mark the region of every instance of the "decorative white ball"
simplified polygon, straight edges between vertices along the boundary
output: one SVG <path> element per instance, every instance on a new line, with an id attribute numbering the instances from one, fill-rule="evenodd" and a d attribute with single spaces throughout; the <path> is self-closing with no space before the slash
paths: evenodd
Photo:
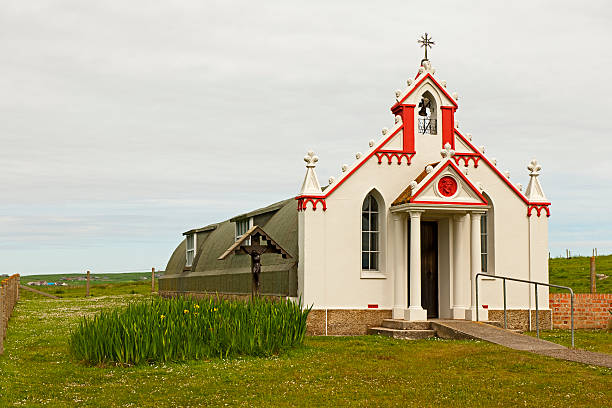
<path id="1" fill-rule="evenodd" d="M 342 172 L 346 172 L 348 169 L 348 165 L 344 164 L 342 166 Z"/>
<path id="2" fill-rule="evenodd" d="M 333 177 L 329 177 L 328 182 L 330 185 L 334 183 L 335 182 L 335 178 L 332 176 Z"/>
<path id="3" fill-rule="evenodd" d="M 356 159 L 360 159 L 362 157 L 362 153 L 361 152 L 357 152 L 355 155 Z"/>
<path id="4" fill-rule="evenodd" d="M 369 147 L 373 147 L 375 143 L 375 142 L 373 139 L 368 142 Z"/>
<path id="5" fill-rule="evenodd" d="M 388 132 L 388 128 L 385 127 L 384 129 L 383 127 L 381 131 L 383 136 L 387 134 Z"/>

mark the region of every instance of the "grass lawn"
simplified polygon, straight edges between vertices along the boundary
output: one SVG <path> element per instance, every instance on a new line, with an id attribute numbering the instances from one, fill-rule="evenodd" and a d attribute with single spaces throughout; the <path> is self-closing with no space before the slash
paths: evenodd
<path id="1" fill-rule="evenodd" d="M 574 257 L 570 259 L 560 258 L 554 258 L 549 260 L 549 283 L 554 284 L 571 287 L 575 293 L 590 293 L 590 257 Z M 596 281 L 596 288 L 598 293 L 612 293 L 612 254 L 605 256 L 598 256 L 596 259 L 596 273 L 603 274 L 610 276 L 608 278 Z M 567 293 L 567 291 L 551 288 L 550 293 Z"/>
<path id="2" fill-rule="evenodd" d="M 90 284 L 90 296 L 94 297 L 120 295 L 125 294 L 133 294 L 150 295 L 151 291 L 151 283 L 150 282 L 130 282 L 94 284 Z M 81 285 L 69 286 L 48 286 L 32 287 L 33 289 L 54 295 L 63 298 L 84 298 L 86 293 L 86 287 Z M 40 299 L 42 296 L 25 290 L 21 290 L 20 295 L 22 299 Z M 157 282 L 154 289 L 157 290 Z"/>
<path id="3" fill-rule="evenodd" d="M 612 354 L 612 332 L 605 330 L 575 330 L 575 347 L 589 351 L 599 352 Z M 540 332 L 540 338 L 546 340 L 569 347 L 571 347 L 571 332 L 568 330 L 545 330 Z M 526 332 L 526 334 L 536 337 L 536 331 L 531 332 Z"/>
<path id="4" fill-rule="evenodd" d="M 265 406 L 420 406 L 489 407 L 493 406 L 604 407 L 612 405 L 612 370 L 557 360 L 507 349 L 484 342 L 428 340 L 410 342 L 373 336 L 355 337 L 308 337 L 305 346 L 278 357 L 266 358 L 243 358 L 227 361 L 218 360 L 136 367 L 88 367 L 73 360 L 68 353 L 67 339 L 79 316 L 144 298 L 139 294 L 107 296 L 89 299 L 71 298 L 56 300 L 25 297 L 18 305 L 10 323 L 5 353 L 0 359 L 0 406 L 100 407 Z"/>

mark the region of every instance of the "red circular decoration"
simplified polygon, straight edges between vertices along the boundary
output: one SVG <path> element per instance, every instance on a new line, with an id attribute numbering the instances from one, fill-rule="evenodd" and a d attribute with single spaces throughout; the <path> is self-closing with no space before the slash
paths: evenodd
<path id="1" fill-rule="evenodd" d="M 458 188 L 456 180 L 452 177 L 448 176 L 444 176 L 439 180 L 438 185 L 438 190 L 440 194 L 446 197 L 452 197 L 456 193 Z"/>

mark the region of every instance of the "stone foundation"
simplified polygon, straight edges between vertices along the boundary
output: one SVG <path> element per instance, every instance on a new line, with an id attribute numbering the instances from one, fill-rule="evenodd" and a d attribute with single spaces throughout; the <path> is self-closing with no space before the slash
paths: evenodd
<path id="1" fill-rule="evenodd" d="M 308 317 L 307 324 L 307 335 L 366 335 L 368 328 L 381 326 L 384 319 L 390 319 L 393 311 L 384 309 L 316 309 L 312 309 Z"/>
<path id="2" fill-rule="evenodd" d="M 195 299 L 199 299 L 211 297 L 217 297 L 222 299 L 231 300 L 247 300 L 251 298 L 251 294 L 243 294 L 221 293 L 192 292 L 165 291 L 159 291 L 158 295 L 164 298 L 181 297 L 179 296 L 190 297 Z M 264 295 L 260 296 L 264 298 L 280 299 L 282 296 Z"/>
<path id="3" fill-rule="evenodd" d="M 508 329 L 520 330 L 525 331 L 530 331 L 529 322 L 529 310 L 507 310 Z M 541 330 L 548 330 L 552 329 L 551 310 L 539 310 L 539 324 Z M 504 318 L 504 310 L 493 310 L 489 309 L 488 314 L 488 320 L 501 322 L 503 328 Z M 531 331 L 536 331 L 536 310 L 531 310 Z"/>

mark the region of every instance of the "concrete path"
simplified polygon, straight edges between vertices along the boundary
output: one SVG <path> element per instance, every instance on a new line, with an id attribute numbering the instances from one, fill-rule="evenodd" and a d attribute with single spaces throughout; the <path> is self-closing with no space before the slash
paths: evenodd
<path id="1" fill-rule="evenodd" d="M 432 324 L 439 336 L 445 332 L 451 335 L 451 332 L 463 338 L 479 339 L 483 340 L 517 350 L 526 351 L 550 357 L 588 364 L 612 368 L 612 355 L 603 353 L 590 352 L 585 350 L 569 349 L 561 345 L 529 336 L 516 333 L 481 322 L 474 322 L 462 320 L 433 320 Z"/>

